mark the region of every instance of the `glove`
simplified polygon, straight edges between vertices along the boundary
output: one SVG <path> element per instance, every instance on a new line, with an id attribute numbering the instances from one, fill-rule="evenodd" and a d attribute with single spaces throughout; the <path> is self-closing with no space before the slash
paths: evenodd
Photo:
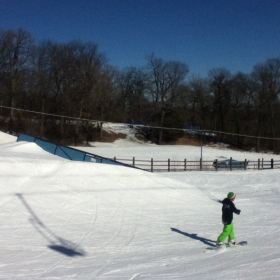
<path id="1" fill-rule="evenodd" d="M 238 210 L 237 212 L 238 216 L 241 212 L 241 210 Z"/>

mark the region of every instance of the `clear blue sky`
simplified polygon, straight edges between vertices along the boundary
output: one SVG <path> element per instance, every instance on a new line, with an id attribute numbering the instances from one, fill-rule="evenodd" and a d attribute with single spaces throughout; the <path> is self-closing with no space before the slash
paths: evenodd
<path id="1" fill-rule="evenodd" d="M 254 65 L 265 62 L 269 58 L 280 57 L 280 0 L 275 0 L 0 0 L 0 30 L 23 28 L 31 33 L 38 42 L 48 39 L 57 42 L 68 42 L 73 40 L 90 41 L 98 44 L 100 52 L 104 53 L 109 60 L 109 63 L 120 68 L 144 66 L 147 62 L 146 57 L 152 53 L 165 60 L 177 60 L 188 64 L 190 69 L 190 75 L 194 74 L 206 77 L 209 70 L 213 68 L 224 67 L 234 73 L 240 71 L 247 73 L 251 72 Z"/>

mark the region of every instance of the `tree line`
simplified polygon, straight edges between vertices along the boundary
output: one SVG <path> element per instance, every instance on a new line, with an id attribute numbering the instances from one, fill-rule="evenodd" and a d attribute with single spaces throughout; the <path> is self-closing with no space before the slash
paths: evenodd
<path id="1" fill-rule="evenodd" d="M 37 43 L 31 33 L 22 29 L 16 30 L 4 30 L 0 32 L 0 129 L 16 133 L 23 132 L 57 141 L 68 139 L 73 142 L 89 141 L 98 136 L 99 127 L 93 122 L 79 122 L 68 119 L 35 114 L 17 110 L 18 109 L 99 121 L 144 123 L 151 126 L 162 127 L 182 128 L 187 125 L 192 126 L 199 126 L 204 130 L 220 131 L 234 134 L 221 134 L 220 139 L 240 148 L 279 151 L 280 126 L 279 128 L 280 110 L 279 96 L 280 92 L 280 57 L 270 59 L 254 66 L 251 73 L 247 74 L 240 72 L 232 74 L 229 70 L 222 68 L 211 69 L 207 77 L 189 76 L 189 68 L 186 63 L 178 61 L 166 61 L 151 54 L 146 57 L 146 63 L 141 67 L 133 67 L 121 70 L 109 64 L 107 58 L 99 49 L 97 43 L 76 41 L 65 43 L 57 43 L 49 40 Z M 145 129 L 140 130 L 146 137 L 159 143 L 169 142 L 182 135 L 183 131 L 174 131 L 166 129 Z M 258 136 L 250 138 L 243 135 Z"/>

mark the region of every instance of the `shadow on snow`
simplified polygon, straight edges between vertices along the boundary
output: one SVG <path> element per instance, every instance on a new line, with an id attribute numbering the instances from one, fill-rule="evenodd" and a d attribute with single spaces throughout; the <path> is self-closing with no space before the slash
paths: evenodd
<path id="1" fill-rule="evenodd" d="M 30 221 L 33 226 L 37 231 L 43 237 L 50 243 L 52 243 L 47 247 L 55 251 L 70 257 L 80 256 L 84 256 L 85 252 L 81 249 L 77 245 L 54 234 L 38 217 L 32 209 L 25 199 L 22 194 L 18 193 L 16 195 L 22 203 L 31 216 Z M 51 240 L 50 236 L 54 237 Z"/>
<path id="2" fill-rule="evenodd" d="M 171 230 L 178 233 L 193 239 L 196 240 L 197 240 L 209 246 L 215 247 L 216 241 L 208 239 L 201 237 L 200 238 L 197 234 L 191 233 L 193 234 L 186 233 L 188 232 L 183 232 L 175 228 L 171 228 Z"/>

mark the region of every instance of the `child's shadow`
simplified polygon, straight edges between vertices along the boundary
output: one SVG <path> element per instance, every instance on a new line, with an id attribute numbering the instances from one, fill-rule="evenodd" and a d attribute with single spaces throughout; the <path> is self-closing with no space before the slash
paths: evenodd
<path id="1" fill-rule="evenodd" d="M 201 237 L 197 236 L 197 234 L 190 234 L 186 232 L 183 232 L 175 228 L 171 228 L 171 230 L 178 233 L 186 236 L 193 239 L 198 240 L 203 243 L 209 246 L 215 247 L 216 241 L 215 241 Z M 211 243 L 212 242 L 214 243 Z"/>

